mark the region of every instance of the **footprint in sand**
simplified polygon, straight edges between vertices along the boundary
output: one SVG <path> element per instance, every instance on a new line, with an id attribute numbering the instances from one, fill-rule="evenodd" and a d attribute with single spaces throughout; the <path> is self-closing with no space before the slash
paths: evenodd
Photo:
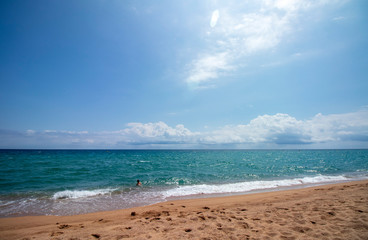
<path id="1" fill-rule="evenodd" d="M 203 230 L 209 226 L 205 224 L 201 225 L 199 228 L 198 226 L 198 230 L 202 231 Z"/>
<path id="2" fill-rule="evenodd" d="M 156 218 L 152 218 L 150 221 L 150 222 L 155 221 L 161 220 L 161 218 L 157 217 Z"/>
<path id="3" fill-rule="evenodd" d="M 239 223 L 238 221 L 238 225 L 242 226 L 244 228 L 249 228 L 249 227 L 248 223 L 244 221 L 240 221 Z"/>
<path id="4" fill-rule="evenodd" d="M 110 220 L 98 219 L 100 220 L 94 222 L 105 223 L 110 222 Z"/>
<path id="5" fill-rule="evenodd" d="M 170 216 L 170 215 L 169 211 L 162 211 L 162 215 L 169 216 Z"/>
<path id="6" fill-rule="evenodd" d="M 200 220 L 205 220 L 205 217 L 203 216 L 198 216 L 198 218 L 202 219 Z"/>
<path id="7" fill-rule="evenodd" d="M 130 238 L 130 236 L 128 235 L 120 235 L 115 238 L 117 239 Z"/>
<path id="8" fill-rule="evenodd" d="M 279 234 L 275 232 L 270 232 L 266 234 L 271 237 L 275 237 Z"/>
<path id="9" fill-rule="evenodd" d="M 72 226 L 67 224 L 63 224 L 58 226 L 59 229 L 64 229 L 69 228 Z"/>
<path id="10" fill-rule="evenodd" d="M 293 227 L 292 230 L 297 231 L 295 232 L 305 233 L 313 229 L 306 227 L 295 226 L 297 227 Z"/>
<path id="11" fill-rule="evenodd" d="M 148 211 L 143 213 L 142 215 L 147 218 L 148 216 L 148 218 L 153 217 L 160 217 L 161 215 L 161 213 L 153 210 L 152 211 Z"/>
<path id="12" fill-rule="evenodd" d="M 333 212 L 329 212 L 327 213 L 331 216 L 335 216 L 336 214 Z"/>
<path id="13" fill-rule="evenodd" d="M 52 232 L 50 235 L 51 237 L 58 236 L 63 234 L 63 232 Z"/>

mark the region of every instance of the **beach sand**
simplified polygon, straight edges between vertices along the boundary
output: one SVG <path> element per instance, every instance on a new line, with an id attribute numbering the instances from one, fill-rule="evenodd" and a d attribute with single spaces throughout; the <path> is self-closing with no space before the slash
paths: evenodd
<path id="1" fill-rule="evenodd" d="M 252 194 L 226 197 L 183 200 L 165 202 L 153 205 L 136 208 L 71 216 L 36 216 L 0 219 L 0 239 L 130 239 L 264 239 L 332 239 L 336 240 L 355 239 L 368 239 L 368 181 L 351 182 L 292 190 Z"/>

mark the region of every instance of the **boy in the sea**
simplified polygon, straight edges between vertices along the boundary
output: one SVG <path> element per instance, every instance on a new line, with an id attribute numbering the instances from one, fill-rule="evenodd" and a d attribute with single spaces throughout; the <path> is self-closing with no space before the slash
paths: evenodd
<path id="1" fill-rule="evenodd" d="M 137 182 L 136 186 L 141 186 L 142 185 L 140 181 L 141 180 L 137 180 Z"/>

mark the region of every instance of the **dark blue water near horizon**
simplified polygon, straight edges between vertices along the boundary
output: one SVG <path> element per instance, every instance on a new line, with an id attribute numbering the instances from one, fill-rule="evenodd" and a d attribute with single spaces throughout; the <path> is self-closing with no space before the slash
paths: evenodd
<path id="1" fill-rule="evenodd" d="M 0 217 L 27 215 L 68 215 L 130 207 L 154 203 L 178 197 L 189 197 L 200 194 L 234 194 L 260 190 L 270 190 L 282 187 L 295 187 L 344 181 L 364 179 L 368 179 L 368 150 L 360 150 L 355 150 L 0 150 Z M 143 186 L 138 188 L 134 185 L 137 179 L 142 180 Z"/>

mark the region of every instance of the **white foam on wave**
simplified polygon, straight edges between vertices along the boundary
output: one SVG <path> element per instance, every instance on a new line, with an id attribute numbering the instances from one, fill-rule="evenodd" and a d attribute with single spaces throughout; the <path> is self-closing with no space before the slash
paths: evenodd
<path id="1" fill-rule="evenodd" d="M 319 175 L 321 176 L 299 178 L 291 179 L 278 180 L 260 181 L 255 181 L 234 183 L 215 185 L 210 185 L 206 184 L 187 186 L 180 186 L 176 188 L 167 190 L 162 193 L 165 198 L 172 197 L 178 197 L 194 195 L 203 194 L 215 194 L 238 193 L 247 192 L 251 191 L 273 189 L 283 187 L 289 187 L 305 185 L 312 184 L 320 184 L 337 182 L 348 181 L 353 180 L 344 176 L 325 176 Z"/>
<path id="2" fill-rule="evenodd" d="M 57 199 L 75 199 L 80 198 L 91 197 L 100 195 L 111 194 L 115 189 L 98 189 L 96 190 L 68 190 L 57 192 L 53 195 L 52 199 L 56 200 Z"/>

